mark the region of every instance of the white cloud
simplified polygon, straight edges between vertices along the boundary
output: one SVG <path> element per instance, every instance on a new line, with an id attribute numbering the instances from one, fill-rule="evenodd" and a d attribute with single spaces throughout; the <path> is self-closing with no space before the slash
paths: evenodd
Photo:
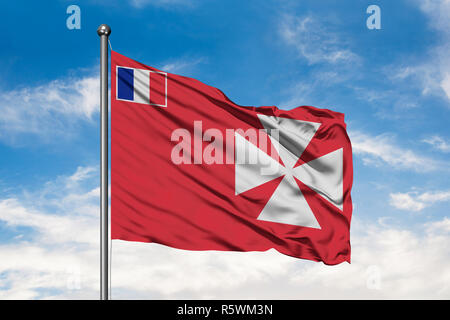
<path id="1" fill-rule="evenodd" d="M 304 105 L 324 106 L 328 108 L 330 103 L 335 104 L 337 101 L 325 93 L 328 92 L 330 87 L 344 85 L 346 81 L 348 81 L 351 76 L 348 72 L 332 71 L 327 68 L 323 70 L 317 70 L 309 77 L 294 84 L 294 85 L 286 91 L 289 92 L 289 98 L 277 104 L 282 108 L 290 109 L 295 106 Z"/>
<path id="2" fill-rule="evenodd" d="M 76 171 L 73 175 L 69 176 L 67 180 L 71 182 L 76 182 L 84 180 L 90 177 L 96 170 L 96 168 L 94 167 L 78 167 Z"/>
<path id="3" fill-rule="evenodd" d="M 286 43 L 295 47 L 301 57 L 305 58 L 309 64 L 324 62 L 333 64 L 346 62 L 350 62 L 354 63 L 359 61 L 359 57 L 349 49 L 347 44 L 338 34 L 333 32 L 328 29 L 317 19 L 311 16 L 303 17 L 296 17 L 285 15 L 282 19 L 280 26 L 280 34 L 282 38 Z"/>
<path id="4" fill-rule="evenodd" d="M 450 199 L 450 191 L 441 191 L 437 192 L 426 192 L 421 194 L 417 197 L 420 201 L 432 203 L 436 202 L 449 201 Z"/>
<path id="5" fill-rule="evenodd" d="M 450 233 L 450 218 L 447 218 L 447 217 L 442 220 L 428 223 L 426 225 L 428 232 L 433 232 L 437 234 L 443 234 Z"/>
<path id="6" fill-rule="evenodd" d="M 279 32 L 283 41 L 296 49 L 300 57 L 304 58 L 310 65 L 317 64 L 320 69 L 328 71 L 331 64 L 338 75 L 339 89 L 352 88 L 356 96 L 369 102 L 377 107 L 376 115 L 384 119 L 404 119 L 410 116 L 409 110 L 419 108 L 421 104 L 420 96 L 436 96 L 441 97 L 446 101 L 450 101 L 450 44 L 450 11 L 448 1 L 417 1 L 416 3 L 428 19 L 432 29 L 438 36 L 439 40 L 436 45 L 430 48 L 425 59 L 421 56 L 416 59 L 414 53 L 402 56 L 400 61 L 377 70 L 366 71 L 362 63 L 363 57 L 356 54 L 344 34 L 337 33 L 333 28 L 324 23 L 325 19 L 315 18 L 314 16 L 296 17 L 287 14 L 281 17 Z M 306 80 L 300 81 L 291 87 L 292 97 L 280 105 L 289 106 L 303 104 L 333 106 L 340 98 L 330 99 L 336 90 L 330 90 L 330 83 L 335 77 L 330 80 L 320 81 L 315 72 Z M 381 71 L 381 77 L 390 79 L 389 87 L 384 90 L 364 87 L 364 83 L 371 79 L 366 76 Z"/>
<path id="7" fill-rule="evenodd" d="M 390 204 L 393 206 L 398 209 L 412 211 L 419 211 L 423 210 L 426 206 L 426 204 L 422 202 L 415 200 L 410 194 L 406 193 L 391 193 L 390 196 Z"/>
<path id="8" fill-rule="evenodd" d="M 177 73 L 186 72 L 190 71 L 193 67 L 201 63 L 205 62 L 205 58 L 199 57 L 201 58 L 191 59 L 187 58 L 183 59 L 179 59 L 168 62 L 163 65 L 160 69 L 166 72 L 173 73 Z"/>
<path id="9" fill-rule="evenodd" d="M 98 187 L 92 186 L 98 177 L 95 167 L 78 167 L 74 174 L 67 176 L 59 176 L 53 181 L 49 181 L 36 191 L 26 192 L 14 198 L 0 199 L 0 220 L 5 226 L 3 230 L 9 230 L 11 239 L 5 238 L 0 245 L 0 274 L 4 275 L 0 281 L 0 299 L 26 299 L 47 298 L 63 290 L 65 299 L 78 292 L 72 288 L 74 281 L 81 281 L 87 296 L 94 297 L 92 293 L 96 291 L 97 273 L 90 272 L 98 267 L 97 250 L 99 237 L 98 224 L 98 213 L 99 193 Z M 83 298 L 84 293 L 77 298 Z"/>
<path id="10" fill-rule="evenodd" d="M 32 208 L 24 208 L 17 199 L 11 198 L 0 201 L 0 220 L 11 226 L 21 226 L 30 227 L 41 235 L 40 240 L 42 242 L 54 244 L 55 243 L 63 243 L 74 242 L 81 243 L 85 241 L 89 241 L 93 242 L 95 238 L 95 231 L 89 226 L 92 222 L 92 216 L 81 214 L 68 215 L 59 213 L 57 214 L 48 214 Z"/>
<path id="11" fill-rule="evenodd" d="M 92 76 L 75 78 L 67 78 L 56 80 L 40 85 L 20 88 L 9 91 L 0 91 L 0 107 L 2 111 L 0 114 L 0 139 L 7 141 L 13 141 L 19 136 L 25 134 L 33 134 L 47 139 L 51 139 L 58 135 L 66 136 L 71 133 L 71 127 L 80 120 L 91 121 L 93 114 L 97 113 L 99 102 L 99 82 L 98 77 Z"/>
<path id="12" fill-rule="evenodd" d="M 390 66 L 386 68 L 388 77 L 396 84 L 402 83 L 415 90 L 418 89 L 422 96 L 432 95 L 439 96 L 450 100 L 450 90 L 448 81 L 448 72 L 450 72 L 450 60 L 448 61 L 439 57 L 440 51 L 447 50 L 440 47 L 436 47 L 431 50 L 431 58 L 427 61 L 418 63 L 417 65 L 410 65 L 406 66 L 402 65 Z"/>
<path id="13" fill-rule="evenodd" d="M 440 85 L 442 89 L 445 93 L 448 99 L 450 100 L 450 73 L 446 73 L 443 77 L 442 81 L 441 81 Z"/>
<path id="14" fill-rule="evenodd" d="M 438 30 L 450 35 L 450 19 L 449 21 L 450 13 L 450 0 L 416 0 L 416 2 L 422 10 L 431 18 L 429 22 L 430 26 Z"/>
<path id="15" fill-rule="evenodd" d="M 450 272 L 446 269 L 449 265 L 449 255 L 444 244 L 438 241 L 450 238 L 448 233 L 437 233 L 430 227 L 424 235 L 418 235 L 408 230 L 395 228 L 391 226 L 365 225 L 365 232 L 353 238 L 353 265 L 340 265 L 332 270 L 321 265 L 314 266 L 305 272 L 299 272 L 297 283 L 312 289 L 312 299 L 321 296 L 314 288 L 322 286 L 323 295 L 332 298 L 340 297 L 345 298 L 351 297 L 355 299 L 373 298 L 390 299 L 394 298 L 407 299 L 444 299 L 450 295 L 448 283 Z M 438 266 L 437 263 L 444 263 Z"/>
<path id="16" fill-rule="evenodd" d="M 446 202 L 450 201 L 450 191 L 437 191 L 433 192 L 425 192 L 420 194 L 416 192 L 404 193 L 390 193 L 390 204 L 398 209 L 412 211 L 420 211 L 429 206 L 435 203 L 440 202 Z"/>
<path id="17" fill-rule="evenodd" d="M 245 253 L 205 251 L 201 252 L 177 250 L 160 245 L 119 241 L 113 241 L 112 260 L 112 298 L 180 298 L 265 299 L 376 298 L 424 298 L 448 299 L 450 295 L 450 254 L 447 247 L 450 237 L 450 219 L 431 221 L 424 225 L 420 233 L 398 228 L 386 223 L 362 223 L 356 211 L 352 224 L 352 264 L 343 263 L 337 266 L 329 266 L 282 255 L 274 251 Z M 73 176 L 60 177 L 44 186 L 43 196 L 36 192 L 30 192 L 25 199 L 1 199 L 0 219 L 13 231 L 16 226 L 26 226 L 34 232 L 0 245 L 0 298 L 30 299 L 35 298 L 66 298 L 97 299 L 99 278 L 98 207 L 97 177 L 84 174 L 84 179 L 77 180 L 80 184 L 66 183 L 89 169 L 79 167 Z M 66 203 L 59 211 L 52 206 L 50 211 L 42 205 L 43 199 Z M 439 198 L 435 193 L 420 196 L 421 201 Z M 96 214 L 84 210 L 97 202 Z M 82 182 L 91 182 L 90 188 L 80 188 Z M 37 200 L 30 203 L 29 196 Z"/>
<path id="18" fill-rule="evenodd" d="M 21 197 L 21 201 L 17 198 L 12 198 L 0 199 L 0 219 L 10 227 L 22 226 L 29 227 L 41 235 L 40 241 L 47 243 L 71 243 L 69 242 L 82 243 L 85 241 L 95 242 L 92 232 L 96 233 L 91 227 L 92 219 L 98 216 L 99 187 L 88 188 L 86 191 L 86 186 L 82 185 L 83 180 L 92 180 L 98 177 L 97 172 L 95 167 L 78 167 L 76 171 L 73 175 L 59 177 L 47 183 L 35 192 L 25 192 Z"/>
<path id="19" fill-rule="evenodd" d="M 447 141 L 443 138 L 437 135 L 435 135 L 427 139 L 423 139 L 422 142 L 426 143 L 441 151 L 446 153 L 450 152 L 450 142 Z"/>
<path id="20" fill-rule="evenodd" d="M 396 169 L 412 170 L 420 172 L 426 172 L 433 171 L 437 169 L 444 170 L 448 170 L 448 164 L 444 163 L 440 163 L 433 159 L 420 155 L 409 149 L 406 149 L 396 145 L 393 138 L 387 135 L 370 136 L 370 135 L 357 131 L 350 131 L 349 134 L 352 144 L 353 151 L 356 155 L 360 155 L 365 164 L 372 165 L 381 166 L 381 165 Z"/>
<path id="21" fill-rule="evenodd" d="M 419 63 L 409 65 L 401 64 L 401 66 L 391 66 L 387 69 L 391 79 L 403 81 L 410 87 L 420 86 L 422 95 L 427 95 L 431 94 L 441 96 L 450 102 L 450 56 L 448 53 L 450 49 L 450 2 L 447 0 L 416 0 L 415 3 L 422 11 L 428 19 L 429 27 L 436 32 L 439 40 L 437 44 L 430 48 L 428 54 L 429 58 L 424 60 L 422 57 Z"/>

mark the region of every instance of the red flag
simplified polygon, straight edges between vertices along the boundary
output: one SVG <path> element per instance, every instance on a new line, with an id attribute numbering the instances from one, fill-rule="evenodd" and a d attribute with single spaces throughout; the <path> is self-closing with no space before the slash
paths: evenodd
<path id="1" fill-rule="evenodd" d="M 193 79 L 159 71 L 112 51 L 111 67 L 111 239 L 158 243 L 177 248 L 191 250 L 263 251 L 273 248 L 286 255 L 334 264 L 350 260 L 350 226 L 352 207 L 350 192 L 352 184 L 352 152 L 342 113 L 306 106 L 284 111 L 275 107 L 247 107 L 236 105 L 219 90 Z"/>

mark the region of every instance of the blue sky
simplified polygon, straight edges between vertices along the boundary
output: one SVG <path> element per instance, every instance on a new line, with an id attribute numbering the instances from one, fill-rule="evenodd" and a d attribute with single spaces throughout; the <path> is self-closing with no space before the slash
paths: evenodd
<path id="1" fill-rule="evenodd" d="M 98 1 L 10 2 L 2 5 L 0 62 L 0 298 L 98 298 L 98 155 L 99 140 L 98 87 L 99 41 L 96 31 L 99 24 L 107 23 L 112 27 L 111 44 L 114 50 L 138 61 L 171 72 L 190 76 L 222 90 L 235 102 L 242 105 L 276 105 L 287 109 L 305 104 L 344 112 L 354 151 L 354 185 L 352 195 L 355 206 L 352 229 L 353 263 L 331 268 L 315 263 L 290 259 L 274 252 L 250 253 L 185 252 L 152 244 L 113 242 L 113 298 L 343 298 L 450 298 L 450 255 L 446 244 L 450 239 L 450 132 L 448 125 L 450 118 L 450 4 L 447 0 L 426 1 L 228 1 L 170 0 Z M 73 3 L 81 8 L 81 30 L 68 30 L 66 8 Z M 368 30 L 366 8 L 373 3 L 381 8 L 381 30 Z M 186 267 L 179 268 L 181 259 Z"/>

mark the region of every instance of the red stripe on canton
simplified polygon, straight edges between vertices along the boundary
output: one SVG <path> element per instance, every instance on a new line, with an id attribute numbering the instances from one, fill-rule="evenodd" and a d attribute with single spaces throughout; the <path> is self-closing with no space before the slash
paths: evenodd
<path id="1" fill-rule="evenodd" d="M 154 72 L 150 72 L 150 104 L 152 104 L 165 105 L 166 97 L 166 75 L 164 74 Z"/>

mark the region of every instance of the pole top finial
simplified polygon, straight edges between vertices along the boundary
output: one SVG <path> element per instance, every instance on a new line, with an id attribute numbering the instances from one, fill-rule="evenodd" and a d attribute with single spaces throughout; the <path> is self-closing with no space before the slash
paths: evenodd
<path id="1" fill-rule="evenodd" d="M 104 35 L 109 36 L 111 32 L 111 28 L 107 25 L 106 24 L 101 24 L 98 28 L 97 30 L 97 34 L 100 36 Z"/>

